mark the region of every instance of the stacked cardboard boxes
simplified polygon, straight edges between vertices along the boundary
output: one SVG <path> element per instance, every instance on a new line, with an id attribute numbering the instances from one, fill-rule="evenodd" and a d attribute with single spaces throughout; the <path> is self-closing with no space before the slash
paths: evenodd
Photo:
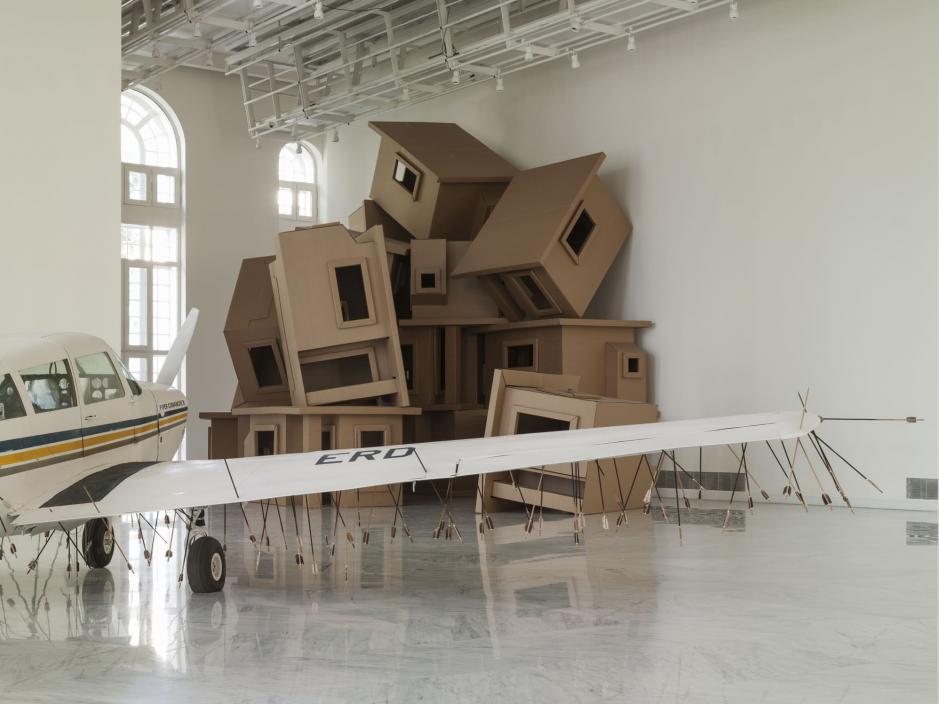
<path id="1" fill-rule="evenodd" d="M 382 137 L 369 198 L 348 218 L 349 228 L 333 223 L 278 234 L 275 256 L 244 261 L 224 331 L 240 386 L 230 412 L 211 414 L 210 451 L 216 457 L 425 441 L 552 429 L 566 418 L 568 428 L 655 420 L 657 412 L 648 399 L 648 362 L 636 336 L 648 321 L 589 320 L 583 317 L 601 282 L 630 233 L 631 223 L 597 174 L 605 155 L 593 154 L 522 171 L 454 123 L 375 122 L 370 125 Z M 519 494 L 497 475 L 480 482 L 482 501 L 518 501 Z M 399 500 L 399 487 L 381 488 L 342 502 Z M 568 511 L 571 502 L 563 498 L 565 482 L 553 482 L 544 506 Z M 584 510 L 591 511 L 596 480 L 582 467 Z M 649 481 L 640 479 L 641 497 Z"/>

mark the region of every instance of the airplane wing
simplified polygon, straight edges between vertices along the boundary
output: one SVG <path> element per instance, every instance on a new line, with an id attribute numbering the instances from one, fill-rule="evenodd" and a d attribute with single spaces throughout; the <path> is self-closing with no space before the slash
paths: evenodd
<path id="1" fill-rule="evenodd" d="M 801 412 L 756 414 L 414 444 L 362 449 L 338 450 L 221 460 L 121 464 L 106 468 L 29 505 L 15 508 L 17 526 L 45 525 L 109 516 L 268 499 L 284 496 L 337 491 L 389 484 L 490 473 L 553 464 L 598 460 L 684 448 L 748 443 L 799 438 L 815 429 L 822 422 L 817 415 Z"/>

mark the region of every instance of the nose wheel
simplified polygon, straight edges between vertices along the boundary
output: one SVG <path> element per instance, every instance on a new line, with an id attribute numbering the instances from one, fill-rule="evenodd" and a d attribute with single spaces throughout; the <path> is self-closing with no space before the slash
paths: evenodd
<path id="1" fill-rule="evenodd" d="M 194 593 L 211 593 L 220 591 L 224 587 L 226 574 L 226 565 L 225 554 L 219 541 L 209 536 L 202 536 L 193 540 L 189 548 L 186 567 L 187 575 L 190 587 Z"/>
<path id="2" fill-rule="evenodd" d="M 86 522 L 82 534 L 83 551 L 86 564 L 90 568 L 104 568 L 109 564 L 113 556 L 115 546 L 113 534 L 109 519 L 104 518 L 98 518 Z"/>

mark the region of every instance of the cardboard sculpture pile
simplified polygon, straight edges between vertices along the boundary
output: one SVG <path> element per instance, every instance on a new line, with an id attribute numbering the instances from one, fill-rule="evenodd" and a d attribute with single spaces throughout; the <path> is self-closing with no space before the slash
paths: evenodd
<path id="1" fill-rule="evenodd" d="M 278 234 L 274 256 L 243 261 L 224 332 L 239 383 L 231 411 L 210 414 L 210 453 L 213 458 L 368 446 L 656 420 L 657 412 L 647 399 L 648 362 L 636 339 L 636 331 L 652 324 L 646 321 L 589 320 L 582 317 L 630 231 L 630 221 L 597 175 L 605 155 L 593 154 L 521 171 L 454 123 L 371 122 L 381 141 L 370 196 L 348 219 L 349 227 L 336 222 Z M 569 511 L 578 480 L 584 511 L 600 510 L 598 492 L 611 490 L 612 472 L 597 472 L 607 480 L 592 479 L 586 468 L 538 468 L 538 481 L 549 480 L 550 491 L 533 491 L 533 477 L 521 472 L 521 480 L 491 475 L 479 483 L 481 501 L 521 501 Z M 343 505 L 378 505 L 401 501 L 400 487 L 381 487 L 339 499 Z M 633 480 L 636 463 L 623 463 L 621 480 Z M 649 477 L 638 477 L 637 496 L 649 487 Z"/>

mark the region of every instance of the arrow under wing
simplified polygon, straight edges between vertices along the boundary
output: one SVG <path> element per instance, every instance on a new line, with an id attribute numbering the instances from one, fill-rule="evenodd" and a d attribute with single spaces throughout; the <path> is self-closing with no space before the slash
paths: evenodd
<path id="1" fill-rule="evenodd" d="M 65 486 L 50 496 L 16 508 L 15 525 L 22 527 L 80 521 L 96 517 L 268 499 L 285 496 L 338 491 L 388 484 L 480 474 L 547 465 L 638 455 L 666 450 L 794 439 L 811 432 L 822 422 L 816 415 L 799 412 L 756 414 L 414 444 L 362 449 L 338 450 L 220 460 L 147 463 L 109 467 Z"/>

